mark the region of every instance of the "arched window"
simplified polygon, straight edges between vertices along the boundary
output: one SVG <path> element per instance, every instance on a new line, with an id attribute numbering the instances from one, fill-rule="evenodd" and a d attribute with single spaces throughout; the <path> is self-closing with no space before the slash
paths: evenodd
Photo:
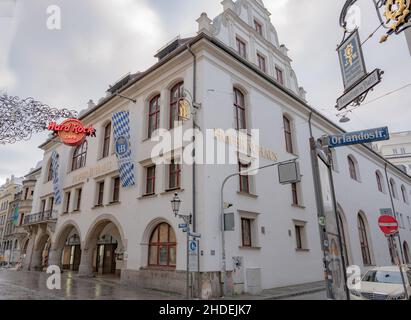
<path id="1" fill-rule="evenodd" d="M 396 184 L 394 180 L 394 179 L 391 178 L 390 181 L 390 187 L 393 198 L 398 199 Z"/>
<path id="2" fill-rule="evenodd" d="M 104 128 L 104 132 L 103 147 L 102 158 L 105 158 L 109 156 L 110 146 L 111 132 L 111 128 L 112 126 L 110 121 Z"/>
<path id="3" fill-rule="evenodd" d="M 48 182 L 53 180 L 53 170 L 52 163 L 51 159 L 48 167 L 47 179 L 47 183 Z"/>
<path id="4" fill-rule="evenodd" d="M 376 171 L 376 175 L 377 187 L 380 192 L 384 192 L 383 187 L 383 180 L 380 172 L 378 171 Z"/>
<path id="5" fill-rule="evenodd" d="M 292 128 L 290 119 L 286 116 L 283 116 L 284 134 L 285 135 L 286 149 L 288 153 L 294 153 L 293 143 L 292 134 Z"/>
<path id="6" fill-rule="evenodd" d="M 88 145 L 87 141 L 84 141 L 83 143 L 76 148 L 73 154 L 72 163 L 72 171 L 85 167 L 86 163 L 87 151 Z"/>
<path id="7" fill-rule="evenodd" d="M 406 189 L 404 185 L 403 186 L 402 184 L 401 189 L 402 196 L 404 203 L 408 203 L 408 197 Z"/>
<path id="8" fill-rule="evenodd" d="M 355 160 L 350 156 L 346 159 L 348 159 L 348 163 L 350 175 L 350 177 L 354 180 L 358 181 L 358 175 Z"/>
<path id="9" fill-rule="evenodd" d="M 363 260 L 364 265 L 367 266 L 371 265 L 371 258 L 369 246 L 368 237 L 366 227 L 364 220 L 360 213 L 358 216 L 358 227 L 360 243 Z"/>
<path id="10" fill-rule="evenodd" d="M 343 252 L 344 260 L 346 266 L 349 266 L 348 249 L 346 238 L 344 223 L 340 212 L 338 212 L 339 226 L 342 244 L 343 248 L 342 247 Z"/>
<path id="11" fill-rule="evenodd" d="M 236 128 L 237 130 L 246 129 L 246 112 L 245 97 L 243 93 L 238 89 L 234 87 L 234 106 L 235 112 Z"/>
<path id="12" fill-rule="evenodd" d="M 158 129 L 159 129 L 160 113 L 160 95 L 157 96 L 150 100 L 149 104 L 148 119 L 148 133 L 147 137 L 151 139 L 153 132 Z"/>
<path id="13" fill-rule="evenodd" d="M 171 226 L 166 223 L 161 223 L 156 227 L 152 233 L 149 244 L 149 266 L 170 267 L 175 268 L 176 264 L 176 239 L 175 234 Z"/>
<path id="14" fill-rule="evenodd" d="M 181 98 L 183 98 L 184 94 L 184 84 L 185 83 L 181 82 L 177 84 L 170 90 L 170 111 L 169 128 L 172 129 L 174 128 L 174 122 L 179 120 L 178 103 Z"/>

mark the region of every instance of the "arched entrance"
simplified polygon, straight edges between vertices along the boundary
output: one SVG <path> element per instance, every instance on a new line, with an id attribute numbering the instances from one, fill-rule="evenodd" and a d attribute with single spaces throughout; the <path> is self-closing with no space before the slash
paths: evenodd
<path id="1" fill-rule="evenodd" d="M 33 255 L 32 256 L 31 268 L 38 271 L 41 271 L 48 267 L 49 263 L 49 255 L 51 243 L 51 239 L 47 233 L 43 233 L 38 237 L 34 247 Z"/>
<path id="2" fill-rule="evenodd" d="M 76 223 L 72 221 L 68 221 L 61 226 L 56 234 L 55 241 L 54 241 L 50 255 L 50 262 L 51 264 L 60 266 L 63 270 L 78 271 L 80 265 L 81 257 L 81 247 L 80 234 L 79 229 Z"/>
<path id="3" fill-rule="evenodd" d="M 83 275 L 90 275 L 94 274 L 101 275 L 115 275 L 120 276 L 124 266 L 123 255 L 125 248 L 124 238 L 122 230 L 117 221 L 111 216 L 103 216 L 94 223 L 90 229 L 86 238 L 79 273 Z"/>

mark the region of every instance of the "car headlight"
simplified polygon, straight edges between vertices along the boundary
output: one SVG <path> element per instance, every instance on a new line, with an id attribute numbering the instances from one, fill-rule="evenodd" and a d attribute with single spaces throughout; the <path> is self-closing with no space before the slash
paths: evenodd
<path id="1" fill-rule="evenodd" d="M 389 296 L 388 300 L 404 300 L 405 298 L 405 293 L 404 293 L 397 295 Z"/>
<path id="2" fill-rule="evenodd" d="M 360 297 L 361 297 L 361 293 L 359 291 L 355 290 L 350 290 L 350 293 L 355 296 Z"/>

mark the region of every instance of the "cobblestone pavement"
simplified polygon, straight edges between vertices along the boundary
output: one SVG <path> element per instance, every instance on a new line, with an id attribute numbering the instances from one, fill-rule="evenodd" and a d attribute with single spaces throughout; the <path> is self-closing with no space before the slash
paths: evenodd
<path id="1" fill-rule="evenodd" d="M 121 285 L 118 278 L 80 278 L 76 275 L 71 273 L 63 273 L 61 277 L 61 290 L 49 290 L 46 285 L 47 279 L 50 275 L 44 272 L 31 272 L 4 270 L 0 270 L 0 300 L 179 300 L 184 298 L 175 294 L 156 291 L 153 290 L 132 288 Z"/>

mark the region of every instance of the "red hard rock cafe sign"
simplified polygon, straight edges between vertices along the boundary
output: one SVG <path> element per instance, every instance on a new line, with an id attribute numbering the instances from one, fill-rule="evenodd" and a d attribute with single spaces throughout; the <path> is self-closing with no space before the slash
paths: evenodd
<path id="1" fill-rule="evenodd" d="M 77 119 L 67 119 L 59 125 L 57 123 L 53 122 L 48 125 L 48 130 L 53 131 L 60 139 L 63 144 L 70 146 L 78 146 L 84 141 L 87 136 L 95 136 L 95 130 L 92 125 L 85 127 L 81 121 Z"/>

